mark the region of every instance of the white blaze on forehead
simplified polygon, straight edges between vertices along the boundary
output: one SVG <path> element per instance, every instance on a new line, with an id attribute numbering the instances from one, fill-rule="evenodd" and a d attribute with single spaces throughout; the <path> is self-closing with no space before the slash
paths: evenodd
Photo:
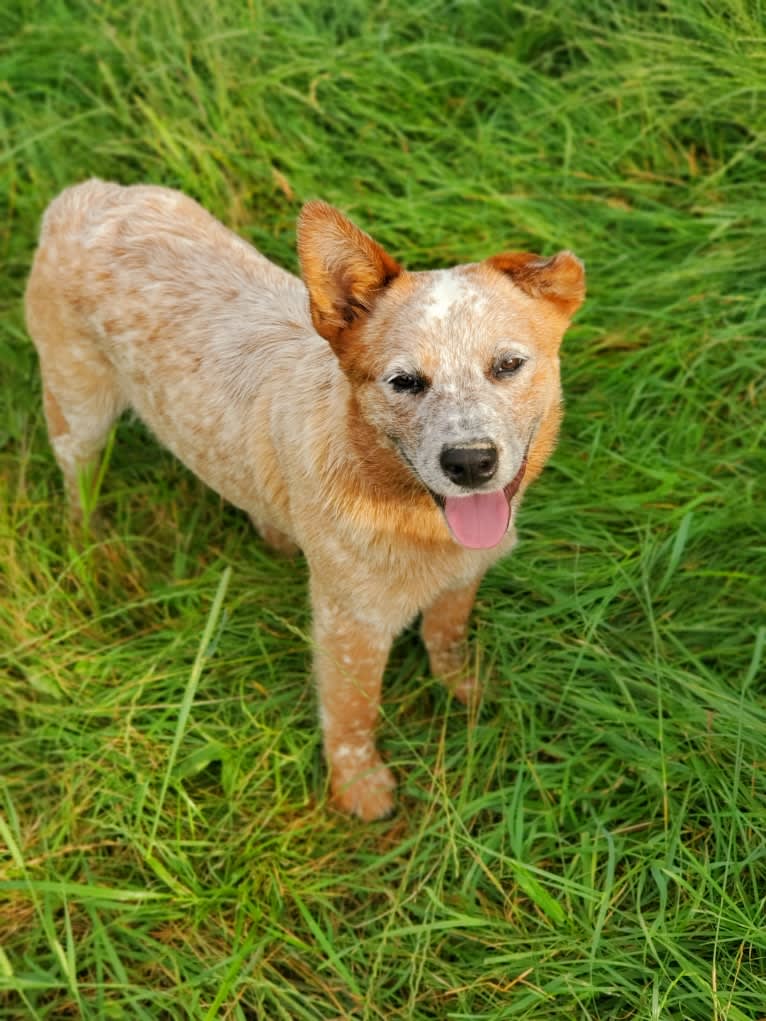
<path id="1" fill-rule="evenodd" d="M 427 322 L 434 322 L 446 320 L 455 312 L 456 306 L 470 303 L 474 309 L 486 303 L 486 297 L 479 288 L 463 274 L 454 269 L 433 271 L 429 284 L 422 294 L 421 299 L 422 317 Z"/>
<path id="2" fill-rule="evenodd" d="M 480 385 L 489 364 L 487 314 L 491 309 L 491 299 L 485 287 L 480 286 L 461 266 L 450 269 L 431 271 L 423 275 L 423 282 L 415 297 L 417 311 L 412 324 L 420 333 L 428 357 L 429 371 L 434 393 L 455 398 L 466 397 Z"/>

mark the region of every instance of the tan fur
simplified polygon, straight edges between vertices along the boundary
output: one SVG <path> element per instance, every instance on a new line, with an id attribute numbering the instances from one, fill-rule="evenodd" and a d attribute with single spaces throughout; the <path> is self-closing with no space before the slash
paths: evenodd
<path id="1" fill-rule="evenodd" d="M 431 670 L 434 675 L 441 678 L 461 701 L 470 702 L 479 696 L 479 681 L 468 668 L 468 654 L 466 635 L 469 618 L 481 578 L 476 578 L 468 584 L 457 589 L 451 589 L 439 595 L 435 602 L 424 610 L 421 631 L 424 643 L 428 652 Z"/>
<path id="2" fill-rule="evenodd" d="M 385 815 L 392 807 L 393 778 L 376 751 L 374 738 L 383 672 L 392 639 L 420 611 L 432 668 L 464 699 L 475 696 L 477 683 L 466 671 L 465 629 L 476 589 L 486 569 L 515 543 L 513 528 L 494 549 L 468 549 L 455 543 L 432 493 L 444 500 L 463 493 L 440 473 L 439 454 L 445 445 L 491 435 L 499 454 L 496 489 L 511 483 L 526 456 L 526 473 L 513 501 L 514 511 L 554 447 L 561 413 L 557 347 L 584 292 L 582 265 L 568 252 L 547 260 L 526 254 L 497 256 L 487 262 L 427 273 L 407 273 L 369 237 L 324 202 L 306 205 L 299 224 L 299 251 L 305 283 L 271 263 L 182 194 L 150 185 L 127 188 L 94 180 L 65 191 L 47 210 L 26 297 L 28 328 L 39 352 L 50 438 L 75 512 L 78 499 L 77 474 L 99 454 L 114 420 L 130 406 L 166 446 L 217 492 L 247 512 L 266 540 L 285 553 L 302 548 L 310 567 L 316 667 L 325 750 L 337 805 L 367 820 Z M 506 349 L 524 354 L 524 372 L 503 382 L 492 374 L 493 358 Z M 428 378 L 428 391 L 418 396 L 394 392 L 390 376 L 415 371 Z"/>

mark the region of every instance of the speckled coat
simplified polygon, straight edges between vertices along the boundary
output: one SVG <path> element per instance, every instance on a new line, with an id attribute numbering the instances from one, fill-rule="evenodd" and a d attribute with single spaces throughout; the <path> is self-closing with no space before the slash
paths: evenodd
<path id="1" fill-rule="evenodd" d="M 445 520 L 444 504 L 463 492 L 439 466 L 444 447 L 489 437 L 499 457 L 493 488 L 506 487 L 512 518 L 529 483 L 539 474 L 555 443 L 560 416 L 558 349 L 567 324 L 584 296 L 583 266 L 568 252 L 546 260 L 526 254 L 499 255 L 482 263 L 431 272 L 407 273 L 371 239 L 333 208 L 317 201 L 305 206 L 298 225 L 303 281 L 271 263 L 179 192 L 152 186 L 128 187 L 92 180 L 63 192 L 47 210 L 26 297 L 28 329 L 39 352 L 49 433 L 75 514 L 78 509 L 78 472 L 98 455 L 117 416 L 129 406 L 199 478 L 249 515 L 265 540 L 285 553 L 300 548 L 308 558 L 321 723 L 336 804 L 366 820 L 386 815 L 392 808 L 393 777 L 374 747 L 381 681 L 392 638 L 419 613 L 432 668 L 464 700 L 475 695 L 477 681 L 466 668 L 465 626 L 484 571 L 515 543 L 512 521 L 503 540 L 490 549 L 469 549 L 456 542 Z M 509 379 L 492 369 L 499 361 L 515 368 Z M 423 385 L 403 393 L 401 379 L 420 379 Z"/>

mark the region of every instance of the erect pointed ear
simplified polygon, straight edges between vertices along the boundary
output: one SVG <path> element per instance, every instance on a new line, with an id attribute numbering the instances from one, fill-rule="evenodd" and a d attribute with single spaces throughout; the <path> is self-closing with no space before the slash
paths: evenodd
<path id="1" fill-rule="evenodd" d="M 553 303 L 570 318 L 583 302 L 585 295 L 585 270 L 582 262 L 570 251 L 562 251 L 548 259 L 529 253 L 507 253 L 488 258 L 487 263 L 509 276 L 518 287 L 532 297 L 545 299 Z"/>
<path id="2" fill-rule="evenodd" d="M 321 201 L 312 201 L 303 206 L 298 223 L 298 250 L 303 278 L 309 292 L 312 321 L 316 330 L 335 348 L 341 334 L 356 320 L 370 312 L 377 296 L 402 272 L 402 268 L 376 242 L 333 207 Z"/>

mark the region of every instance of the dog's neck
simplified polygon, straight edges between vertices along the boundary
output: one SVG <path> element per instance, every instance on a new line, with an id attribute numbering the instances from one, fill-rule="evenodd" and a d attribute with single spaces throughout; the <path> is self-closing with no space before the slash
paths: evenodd
<path id="1" fill-rule="evenodd" d="M 441 513 L 430 494 L 397 451 L 392 441 L 384 437 L 364 419 L 354 394 L 350 393 L 347 399 L 346 424 L 348 443 L 347 476 L 344 480 L 344 491 L 353 499 L 355 514 L 362 514 L 387 531 L 393 529 L 418 541 L 448 546 L 452 546 Z"/>

